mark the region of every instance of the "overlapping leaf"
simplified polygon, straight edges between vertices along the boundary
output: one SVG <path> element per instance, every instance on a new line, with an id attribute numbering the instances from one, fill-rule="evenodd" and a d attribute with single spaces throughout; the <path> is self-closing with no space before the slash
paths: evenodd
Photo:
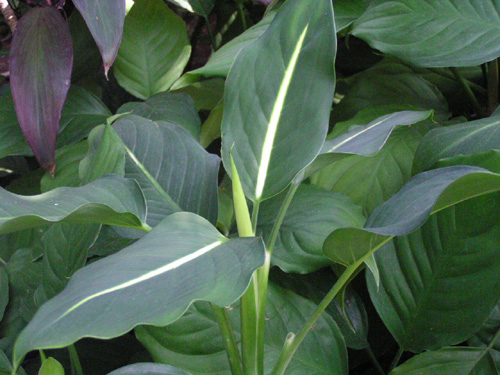
<path id="1" fill-rule="evenodd" d="M 335 84 L 334 62 L 336 49 L 336 39 L 331 0 L 304 0 L 288 2 L 282 6 L 265 33 L 253 43 L 243 48 L 236 58 L 226 83 L 222 136 L 223 142 L 223 158 L 226 170 L 230 170 L 230 151 L 239 174 L 245 195 L 255 201 L 260 201 L 277 194 L 287 186 L 295 175 L 312 161 L 321 149 L 326 133 Z"/>
<path id="2" fill-rule="evenodd" d="M 31 8 L 21 19 L 17 26 L 11 47 L 10 56 L 10 78 L 13 97 L 19 123 L 27 140 L 39 162 L 43 168 L 53 173 L 55 166 L 55 159 L 54 155 L 62 109 L 70 84 L 73 57 L 71 37 L 67 23 L 54 7 Z"/>
<path id="3" fill-rule="evenodd" d="M 143 195 L 137 183 L 117 176 L 110 176 L 102 178 L 82 187 L 72 188 L 59 188 L 37 196 L 20 196 L 0 188 L 0 233 L 6 233 L 20 230 L 53 222 L 65 221 L 74 222 L 93 222 L 130 227 L 140 229 L 144 229 L 143 221 L 146 214 L 146 208 Z"/>
<path id="4" fill-rule="evenodd" d="M 136 97 L 145 99 L 159 92 L 167 90 L 181 74 L 189 58 L 191 49 L 187 34 L 187 28 L 182 19 L 178 16 L 161 0 L 137 0 L 125 19 L 124 34 L 114 67 L 114 71 L 119 84 Z"/>
<path id="5" fill-rule="evenodd" d="M 105 75 L 115 60 L 122 37 L 125 17 L 125 0 L 108 0 L 104 1 L 94 0 L 73 0 L 75 6 L 79 11 L 85 20 L 90 31 L 99 48 L 104 64 Z"/>
<path id="6" fill-rule="evenodd" d="M 138 363 L 136 364 L 132 364 L 111 372 L 107 375 L 190 375 L 190 374 L 182 370 L 167 365 L 154 363 Z"/>
<path id="7" fill-rule="evenodd" d="M 376 0 L 354 25 L 352 33 L 365 40 L 373 47 L 385 53 L 394 55 L 417 66 L 428 67 L 442 67 L 475 66 L 494 59 L 500 56 L 500 3 L 496 0 L 491 1 L 475 0 Z"/>
<path id="8" fill-rule="evenodd" d="M 83 337 L 109 338 L 118 336 L 141 324 L 164 326 L 178 319 L 194 300 L 208 300 L 220 306 L 227 306 L 236 300 L 246 289 L 253 272 L 264 263 L 264 249 L 262 241 L 257 238 L 241 238 L 230 240 L 224 237 L 205 219 L 190 213 L 178 213 L 167 218 L 139 241 L 117 253 L 80 269 L 72 278 L 64 291 L 42 306 L 18 339 L 14 351 L 14 364 L 18 365 L 26 353 L 33 349 L 64 347 Z"/>

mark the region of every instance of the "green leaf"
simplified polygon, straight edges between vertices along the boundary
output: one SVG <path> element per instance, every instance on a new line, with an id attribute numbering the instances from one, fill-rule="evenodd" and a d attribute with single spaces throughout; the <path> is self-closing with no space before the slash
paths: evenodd
<path id="1" fill-rule="evenodd" d="M 224 108 L 223 104 L 223 100 L 222 100 L 214 107 L 209 116 L 202 126 L 201 131 L 200 144 L 205 148 L 209 146 L 214 140 L 218 139 L 221 135 L 221 129 L 223 118 Z"/>
<path id="2" fill-rule="evenodd" d="M 481 327 L 472 337 L 468 339 L 467 344 L 472 347 L 486 348 L 489 345 L 500 328 L 500 303 L 497 303 L 495 307 L 488 318 Z M 498 367 L 500 364 L 500 341 L 497 340 L 492 347 L 489 352 Z"/>
<path id="3" fill-rule="evenodd" d="M 221 78 L 214 78 L 212 79 L 207 79 L 203 81 L 190 84 L 174 91 L 176 93 L 182 93 L 187 94 L 194 100 L 197 110 L 212 110 L 219 102 L 223 97 L 225 80 Z"/>
<path id="4" fill-rule="evenodd" d="M 76 187 L 80 185 L 79 168 L 80 163 L 87 153 L 88 149 L 88 142 L 85 140 L 74 145 L 66 146 L 56 150 L 56 162 L 55 177 L 52 177 L 49 173 L 45 173 L 40 182 L 42 192 L 46 192 L 62 186 L 72 187 Z"/>
<path id="5" fill-rule="evenodd" d="M 436 86 L 425 79 L 420 75 L 413 72 L 403 72 L 395 71 L 394 67 L 383 64 L 378 64 L 371 68 L 354 75 L 347 80 L 348 88 L 342 93 L 346 95 L 339 104 L 335 106 L 332 115 L 331 122 L 334 124 L 340 121 L 345 121 L 353 117 L 362 110 L 369 108 L 389 105 L 410 106 L 415 110 L 434 110 L 439 117 L 448 117 L 448 103 Z"/>
<path id="6" fill-rule="evenodd" d="M 108 0 L 104 2 L 96 0 L 73 0 L 74 4 L 85 20 L 92 35 L 98 46 L 102 56 L 104 64 L 104 70 L 106 76 L 116 57 L 117 53 L 122 37 L 124 27 L 125 11 L 125 0 Z"/>
<path id="7" fill-rule="evenodd" d="M 150 353 L 156 362 L 166 363 L 185 370 L 195 375 L 229 375 L 230 371 L 221 336 L 210 305 L 203 303 L 196 303 L 178 321 L 167 327 L 153 327 L 141 326 L 136 329 L 136 335 Z M 331 375 L 347 375 L 347 355 L 344 340 L 333 319 L 328 314 L 323 314 L 315 326 L 314 333 L 308 335 L 293 357 L 287 370 L 287 375 L 302 375 L 306 374 Z M 290 291 L 270 283 L 269 288 L 268 302 L 266 306 L 266 315 L 265 366 L 267 370 L 264 374 L 269 374 L 282 349 L 284 340 L 289 332 L 297 332 L 317 307 L 314 303 Z M 239 340 L 239 307 L 235 306 L 228 310 L 237 339 Z"/>
<path id="8" fill-rule="evenodd" d="M 143 220 L 145 219 L 146 209 L 144 198 L 138 184 L 134 181 L 115 176 L 108 176 L 95 181 L 85 186 L 73 188 L 69 187 L 62 187 L 37 196 L 20 196 L 0 188 L 0 233 L 3 234 L 49 223 L 62 221 L 73 222 L 90 222 L 125 226 L 144 230 Z"/>
<path id="9" fill-rule="evenodd" d="M 191 50 L 187 33 L 187 28 L 182 19 L 178 16 L 161 0 L 137 0 L 125 20 L 124 33 L 121 45 L 114 66 L 114 73 L 120 85 L 136 97 L 146 99 L 155 94 L 168 89 L 181 74 L 189 58 Z"/>
<path id="10" fill-rule="evenodd" d="M 213 7 L 216 0 L 168 0 L 168 1 L 181 7 L 191 12 L 194 12 L 201 15 L 207 19 L 208 15 Z"/>
<path id="11" fill-rule="evenodd" d="M 137 363 L 121 368 L 110 373 L 107 375 L 190 375 L 190 374 L 182 370 L 166 365 L 154 363 Z"/>
<path id="12" fill-rule="evenodd" d="M 190 213 L 179 213 L 168 217 L 148 234 L 132 245 L 117 253 L 84 267 L 74 274 L 64 291 L 42 306 L 17 340 L 14 351 L 14 363 L 18 365 L 27 352 L 36 349 L 65 347 L 83 337 L 110 338 L 118 336 L 141 324 L 164 326 L 178 319 L 194 300 L 207 300 L 219 306 L 227 306 L 236 300 L 246 289 L 254 271 L 263 264 L 265 255 L 262 241 L 258 238 L 241 238 L 230 240 L 224 237 L 205 219 Z"/>
<path id="13" fill-rule="evenodd" d="M 416 352 L 438 349 L 442 347 L 461 343 L 479 329 L 497 302 L 500 283 L 497 276 L 500 271 L 500 259 L 497 254 L 500 243 L 500 222 L 498 194 L 491 194 L 458 204 L 434 215 L 418 230 L 407 236 L 397 237 L 374 254 L 380 276 L 380 288 L 369 274 L 367 280 L 371 298 L 380 316 L 402 349 Z"/>
<path id="14" fill-rule="evenodd" d="M 5 270 L 3 265 L 1 266 L 0 267 L 0 321 L 2 320 L 5 310 L 9 301 L 9 282 L 7 273 Z"/>
<path id="15" fill-rule="evenodd" d="M 385 53 L 396 56 L 417 66 L 428 67 L 444 67 L 475 66 L 494 59 L 500 56 L 500 5 L 497 1 L 467 0 L 434 0 L 430 1 L 422 0 L 375 0 L 365 13 L 354 24 L 352 34 L 367 41 L 371 46 Z"/>
<path id="16" fill-rule="evenodd" d="M 341 31 L 349 26 L 363 14 L 367 8 L 370 2 L 369 0 L 334 0 L 335 18 L 336 28 L 337 32 Z"/>
<path id="17" fill-rule="evenodd" d="M 483 350 L 475 348 L 465 347 L 448 347 L 435 351 L 426 352 L 412 358 L 389 373 L 392 375 L 482 375 L 497 374 L 497 370 L 488 352 L 483 356 Z"/>
<path id="18" fill-rule="evenodd" d="M 277 194 L 287 186 L 296 174 L 310 163 L 317 155 L 323 144 L 326 133 L 335 84 L 334 62 L 336 49 L 336 39 L 332 5 L 330 0 L 305 0 L 289 2 L 282 6 L 266 32 L 257 40 L 243 49 L 238 55 L 226 82 L 223 125 L 223 158 L 226 170 L 230 169 L 230 150 L 240 177 L 245 194 L 251 199 L 258 202 Z M 294 108 L 290 112 L 284 108 Z M 313 6 L 316 12 L 310 12 Z"/>
<path id="19" fill-rule="evenodd" d="M 364 228 L 343 228 L 335 231 L 326 239 L 323 250 L 328 257 L 336 262 L 346 265 L 350 265 L 361 259 L 365 259 L 381 246 L 395 236 L 407 235 L 422 225 L 431 214 L 471 198 L 500 190 L 500 175 L 493 173 L 481 168 L 464 166 L 452 166 L 422 173 L 411 178 L 400 191 L 383 204 L 375 209 L 365 224 Z"/>
<path id="20" fill-rule="evenodd" d="M 11 375 L 13 370 L 13 368 L 8 358 L 3 351 L 0 350 L 0 375 Z M 18 374 L 21 375 L 20 371 L 18 371 Z"/>
<path id="21" fill-rule="evenodd" d="M 64 369 L 60 363 L 55 359 L 51 357 L 43 361 L 43 363 L 38 373 L 38 375 L 63 375 L 65 374 Z"/>
<path id="22" fill-rule="evenodd" d="M 279 232 L 273 252 L 272 263 L 286 272 L 308 273 L 331 264 L 330 260 L 324 256 L 322 250 L 323 242 L 330 233 L 336 229 L 348 226 L 362 226 L 366 218 L 361 214 L 361 209 L 344 196 L 340 194 L 331 192 L 309 185 L 301 185 L 297 191 L 289 207 Z M 258 233 L 262 235 L 266 242 L 269 238 L 270 234 L 285 195 L 283 193 L 261 204 L 258 226 Z"/>
<path id="23" fill-rule="evenodd" d="M 117 120 L 111 129 L 109 142 L 105 142 L 92 157 L 95 142 L 99 142 L 97 132 L 101 130 L 96 128 L 96 134 L 91 134 L 91 159 L 82 164 L 82 174 L 85 170 L 96 176 L 109 173 L 124 173 L 125 177 L 136 179 L 143 191 L 147 202 L 148 210 L 147 222 L 153 227 L 169 214 L 183 210 L 197 213 L 215 224 L 217 219 L 217 179 L 220 160 L 218 156 L 206 152 L 188 132 L 179 126 L 161 121 L 155 122 L 133 115 L 128 115 Z M 125 148 L 125 168 L 123 171 L 119 156 Z"/>
<path id="24" fill-rule="evenodd" d="M 474 121 L 462 123 L 432 130 L 423 139 L 416 153 L 413 172 L 416 173 L 429 169 L 439 160 L 460 155 L 470 155 L 489 151 L 500 148 L 500 117 L 496 116 Z"/>
<path id="25" fill-rule="evenodd" d="M 168 92 L 164 92 L 152 96 L 144 102 L 130 102 L 123 105 L 118 109 L 117 113 L 125 113 L 130 112 L 135 115 L 140 116 L 155 121 L 164 121 L 176 124 L 182 127 L 191 133 L 195 139 L 199 140 L 201 123 L 194 101 L 188 94 L 179 94 Z"/>

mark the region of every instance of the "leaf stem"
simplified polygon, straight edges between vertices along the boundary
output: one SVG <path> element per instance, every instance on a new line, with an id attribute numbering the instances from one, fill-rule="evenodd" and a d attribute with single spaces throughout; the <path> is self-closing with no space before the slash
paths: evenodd
<path id="1" fill-rule="evenodd" d="M 453 67 L 448 68 L 450 69 L 458 83 L 460 84 L 471 102 L 472 105 L 476 113 L 479 117 L 485 117 L 485 115 L 483 109 L 482 109 L 480 104 L 475 95 L 457 68 Z"/>
<path id="2" fill-rule="evenodd" d="M 74 344 L 68 346 L 68 350 L 70 358 L 71 366 L 71 371 L 72 375 L 84 375 L 80 360 Z"/>
<path id="3" fill-rule="evenodd" d="M 210 22 L 208 16 L 204 18 L 206 19 L 205 20 L 207 29 L 210 40 L 210 43 L 213 51 L 216 51 L 217 49 L 217 44 L 213 33 L 211 27 Z"/>
<path id="4" fill-rule="evenodd" d="M 273 370 L 270 375 L 283 375 L 288 365 L 297 349 L 311 329 L 330 303 L 349 281 L 351 277 L 362 264 L 366 256 L 365 256 L 346 268 L 344 272 L 337 281 L 332 288 L 319 304 L 314 312 L 302 328 L 296 335 L 292 334 L 288 335 L 281 353 Z"/>
<path id="5" fill-rule="evenodd" d="M 379 362 L 372 350 L 370 346 L 368 346 L 365 350 L 367 353 L 377 372 L 381 375 L 386 375 L 385 372 Z"/>
<path id="6" fill-rule="evenodd" d="M 242 23 L 243 29 L 246 30 L 247 30 L 248 27 L 245 15 L 243 4 L 240 2 L 238 2 L 238 9 Z"/>
<path id="7" fill-rule="evenodd" d="M 404 349 L 400 347 L 397 352 L 390 365 L 389 372 L 390 372 L 395 368 L 396 368 L 399 362 L 404 351 Z"/>
<path id="8" fill-rule="evenodd" d="M 494 60 L 488 63 L 487 81 L 488 99 L 488 107 L 489 113 L 493 113 L 498 105 L 499 99 L 499 71 L 498 60 Z"/>
<path id="9" fill-rule="evenodd" d="M 222 308 L 212 304 L 212 308 L 217 322 L 224 340 L 224 343 L 230 366 L 232 375 L 243 375 L 242 363 L 240 354 L 230 319 L 226 308 Z"/>

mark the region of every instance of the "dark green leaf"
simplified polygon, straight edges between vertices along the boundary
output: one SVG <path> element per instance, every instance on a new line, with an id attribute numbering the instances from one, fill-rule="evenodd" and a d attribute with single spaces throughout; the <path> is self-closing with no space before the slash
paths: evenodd
<path id="1" fill-rule="evenodd" d="M 368 273 L 367 275 L 369 290 L 374 304 L 380 316 L 400 346 L 406 350 L 417 352 L 425 350 L 435 350 L 445 346 L 461 343 L 476 332 L 489 315 L 499 298 L 500 279 L 496 276 L 500 273 L 500 259 L 497 254 L 500 243 L 500 206 L 498 202 L 499 194 L 493 194 L 464 202 L 435 214 L 417 231 L 407 236 L 397 237 L 374 254 L 380 276 L 380 287 Z"/>
<path id="2" fill-rule="evenodd" d="M 137 0 L 125 19 L 124 34 L 114 68 L 114 72 L 120 85 L 136 97 L 146 99 L 155 94 L 168 89 L 181 74 L 189 58 L 191 49 L 188 38 L 186 26 L 180 17 L 175 14 L 162 0 Z"/>
<path id="3" fill-rule="evenodd" d="M 117 53 L 121 41 L 124 26 L 125 12 L 125 0 L 108 0 L 104 1 L 94 0 L 73 0 L 74 5 L 79 11 L 83 17 L 101 53 L 103 59 L 106 76 L 116 57 Z"/>
<path id="4" fill-rule="evenodd" d="M 495 307 L 488 318 L 481 327 L 467 342 L 469 346 L 483 348 L 487 347 L 489 345 L 500 328 L 500 303 L 497 303 Z M 497 340 L 492 347 L 489 352 L 498 367 L 500 364 L 500 341 Z"/>
<path id="5" fill-rule="evenodd" d="M 245 195 L 256 202 L 267 199 L 283 190 L 298 172 L 308 165 L 317 155 L 324 141 L 335 85 L 335 73 L 333 68 L 336 49 L 336 39 L 331 0 L 304 0 L 288 2 L 282 6 L 266 32 L 258 39 L 241 50 L 234 63 L 226 83 L 223 125 L 223 159 L 227 170 L 230 165 L 230 151 L 239 174 Z M 293 111 L 285 110 L 293 107 Z M 315 12 L 310 11 L 314 6 Z"/>
<path id="6" fill-rule="evenodd" d="M 164 92 L 152 96 L 144 102 L 130 102 L 125 104 L 118 109 L 117 113 L 125 113 L 130 112 L 135 115 L 140 116 L 155 121 L 164 121 L 176 124 L 182 127 L 191 133 L 195 139 L 199 140 L 201 123 L 194 101 L 188 94 L 176 94 L 168 92 Z"/>
<path id="7" fill-rule="evenodd" d="M 143 220 L 145 219 L 146 209 L 143 195 L 137 183 L 117 176 L 106 176 L 85 186 L 73 188 L 69 187 L 62 187 L 37 196 L 24 196 L 13 194 L 0 188 L 0 233 L 6 233 L 20 230 L 53 222 L 65 221 L 70 222 L 91 222 L 125 226 L 139 229 L 144 228 Z"/>
<path id="8" fill-rule="evenodd" d="M 53 7 L 31 8 L 21 19 L 16 28 L 10 51 L 10 82 L 18 119 L 25 136 L 39 162 L 43 168 L 53 173 L 55 166 L 55 149 L 62 109 L 70 84 L 73 57 L 71 37 L 67 24 L 57 9 Z"/>
<path id="9" fill-rule="evenodd" d="M 0 321 L 1 321 L 8 303 L 9 301 L 9 284 L 7 272 L 5 270 L 3 265 L 1 265 L 0 268 Z M 2 261 L 5 262 L 5 260 Z"/>
<path id="10" fill-rule="evenodd" d="M 336 28 L 337 32 L 341 31 L 349 26 L 363 14 L 367 8 L 371 0 L 334 0 L 333 3 L 335 11 L 335 18 Z"/>
<path id="11" fill-rule="evenodd" d="M 483 355 L 483 350 L 475 348 L 463 347 L 448 347 L 435 351 L 426 352 L 412 358 L 392 371 L 389 375 L 492 375 L 497 374 L 497 370 L 489 354 Z"/>
<path id="12" fill-rule="evenodd" d="M 331 192 L 309 185 L 302 185 L 297 191 L 289 207 L 279 233 L 273 252 L 272 263 L 278 266 L 286 272 L 307 273 L 312 272 L 331 263 L 331 261 L 323 255 L 322 250 L 323 242 L 330 233 L 336 229 L 348 226 L 362 226 L 366 218 L 361 214 L 361 209 L 344 196 L 340 194 Z M 266 241 L 270 235 L 285 194 L 283 193 L 265 202 L 261 205 L 259 217 L 258 230 Z"/>
<path id="13" fill-rule="evenodd" d="M 396 56 L 417 66 L 430 67 L 442 67 L 475 66 L 494 59 L 500 56 L 500 4 L 496 1 L 468 0 L 375 0 L 366 12 L 354 23 L 353 34 L 365 40 L 373 47 L 385 53 Z"/>
<path id="14" fill-rule="evenodd" d="M 230 240 L 224 237 L 208 222 L 199 216 L 189 213 L 179 213 L 170 216 L 140 240 L 120 252 L 93 263 L 76 272 L 63 292 L 42 306 L 18 339 L 14 351 L 14 363 L 18 365 L 27 352 L 35 349 L 64 347 L 83 337 L 110 338 L 123 334 L 139 324 L 166 325 L 178 319 L 194 300 L 208 300 L 219 306 L 227 306 L 236 300 L 246 289 L 253 272 L 264 263 L 264 247 L 260 238 L 245 238 Z"/>

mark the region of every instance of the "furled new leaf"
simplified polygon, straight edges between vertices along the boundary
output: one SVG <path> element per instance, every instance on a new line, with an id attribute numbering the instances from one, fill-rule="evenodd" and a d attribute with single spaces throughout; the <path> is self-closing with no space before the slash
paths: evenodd
<path id="1" fill-rule="evenodd" d="M 122 37 L 125 17 L 125 0 L 108 0 L 104 1 L 96 0 L 73 0 L 74 5 L 79 11 L 83 17 L 101 53 L 103 59 L 105 75 L 115 60 Z"/>
<path id="2" fill-rule="evenodd" d="M 223 147 L 223 158 L 226 169 L 230 171 L 230 150 L 239 174 L 245 194 L 251 199 L 258 202 L 277 194 L 289 184 L 293 177 L 316 157 L 323 144 L 326 134 L 335 85 L 334 63 L 336 48 L 336 39 L 332 5 L 330 0 L 304 0 L 287 2 L 280 9 L 267 30 L 259 39 L 241 50 L 232 66 L 226 85 L 222 131 Z"/>
<path id="3" fill-rule="evenodd" d="M 118 176 L 107 176 L 81 187 L 74 188 L 68 187 L 58 188 L 43 194 L 34 196 L 23 196 L 14 194 L 0 188 L 0 230 L 1 234 L 20 230 L 53 222 L 65 221 L 70 222 L 90 222 L 124 226 L 140 229 L 147 229 L 144 223 L 146 212 L 146 207 L 143 194 L 138 184 L 132 180 L 128 180 Z"/>
<path id="4" fill-rule="evenodd" d="M 428 67 L 444 67 L 475 66 L 500 57 L 500 5 L 499 1 L 467 0 L 376 0 L 360 18 L 354 24 L 352 34 L 367 41 L 371 46 L 385 53 L 394 55 L 417 66 Z"/>
<path id="5" fill-rule="evenodd" d="M 62 109 L 70 84 L 73 57 L 71 37 L 67 23 L 54 7 L 31 8 L 22 18 L 17 26 L 12 43 L 10 53 L 10 75 L 11 87 L 18 119 L 23 132 L 35 155 L 43 168 L 53 173 L 55 166 L 55 149 Z"/>
<path id="6" fill-rule="evenodd" d="M 500 190 L 500 175 L 488 171 L 482 168 L 465 166 L 452 166 L 429 171 L 415 176 L 406 183 L 400 191 L 383 204 L 375 209 L 365 224 L 364 228 L 344 228 L 334 231 L 326 240 L 323 249 L 326 255 L 336 262 L 346 265 L 350 265 L 362 259 L 366 259 L 374 251 L 395 236 L 405 235 L 411 233 L 424 223 L 430 214 L 434 213 L 470 198 Z"/>
<path id="7" fill-rule="evenodd" d="M 155 94 L 168 89 L 181 74 L 189 58 L 191 49 L 187 34 L 187 28 L 182 19 L 178 16 L 161 0 L 136 0 L 131 10 L 125 18 L 124 34 L 114 67 L 114 72 L 120 85 L 133 95 L 141 99 L 146 99 Z"/>
<path id="8" fill-rule="evenodd" d="M 86 266 L 74 274 L 64 291 L 42 306 L 17 340 L 14 351 L 14 364 L 18 365 L 26 353 L 35 349 L 64 347 L 83 337 L 110 338 L 118 336 L 141 324 L 164 326 L 178 319 L 194 300 L 206 300 L 221 306 L 227 306 L 236 300 L 246 289 L 254 271 L 264 263 L 264 244 L 260 238 L 241 238 L 230 240 L 224 237 L 205 219 L 190 213 L 177 213 L 168 217 L 139 241 L 119 252 Z"/>

